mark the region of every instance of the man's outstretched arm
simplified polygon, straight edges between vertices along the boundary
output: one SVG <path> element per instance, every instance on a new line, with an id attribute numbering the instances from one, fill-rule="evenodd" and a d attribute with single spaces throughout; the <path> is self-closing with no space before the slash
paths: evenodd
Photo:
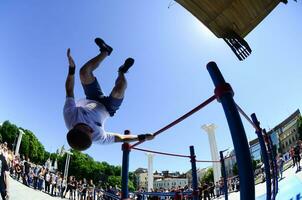
<path id="1" fill-rule="evenodd" d="M 116 133 L 111 133 L 110 131 L 110 134 L 114 135 L 115 139 L 114 142 L 130 142 L 141 141 L 150 140 L 154 139 L 154 138 L 153 134 L 149 134 L 133 135 L 124 135 Z"/>
<path id="2" fill-rule="evenodd" d="M 65 85 L 66 93 L 66 97 L 74 97 L 74 80 L 75 68 L 75 64 L 73 59 L 70 53 L 70 48 L 68 48 L 67 51 L 67 56 L 69 64 L 69 69 Z"/>

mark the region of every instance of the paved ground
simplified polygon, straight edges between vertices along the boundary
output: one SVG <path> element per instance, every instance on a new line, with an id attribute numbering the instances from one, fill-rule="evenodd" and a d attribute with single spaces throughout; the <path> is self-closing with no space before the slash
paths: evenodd
<path id="1" fill-rule="evenodd" d="M 283 173 L 284 177 L 279 184 L 279 193 L 277 196 L 276 200 L 296 200 L 296 199 L 300 200 L 300 195 L 302 198 L 302 171 L 295 173 L 295 168 L 290 168 Z M 57 197 L 52 197 L 49 195 L 37 190 L 27 187 L 11 178 L 9 179 L 10 189 L 10 200 L 50 200 L 61 199 Z M 256 185 L 256 194 L 257 200 L 266 200 L 265 192 L 266 194 L 266 187 L 265 183 Z M 239 192 L 229 194 L 229 200 L 240 200 L 240 192 Z M 225 198 L 219 198 L 219 200 L 223 200 Z"/>
<path id="2" fill-rule="evenodd" d="M 9 194 L 10 200 L 53 200 L 57 199 L 55 200 L 61 199 L 57 197 L 53 197 L 40 191 L 30 188 L 15 180 L 10 177 L 9 178 Z"/>
<path id="3" fill-rule="evenodd" d="M 279 192 L 277 195 L 276 200 L 300 200 L 300 195 L 302 198 L 302 171 L 295 173 L 296 172 L 296 168 L 290 168 L 283 172 L 283 176 L 284 178 L 280 181 L 279 182 Z M 259 200 L 265 200 L 266 198 L 266 184 L 265 182 L 255 186 L 256 195 L 256 199 Z M 229 200 L 240 200 L 240 192 L 234 192 L 236 193 L 231 193 L 229 196 Z M 224 198 L 217 198 L 220 200 L 224 200 Z"/>

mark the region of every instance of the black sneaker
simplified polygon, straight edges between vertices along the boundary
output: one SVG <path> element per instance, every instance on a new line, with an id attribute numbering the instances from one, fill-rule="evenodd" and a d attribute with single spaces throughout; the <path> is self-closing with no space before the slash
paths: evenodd
<path id="1" fill-rule="evenodd" d="M 113 48 L 108 45 L 100 38 L 96 38 L 95 41 L 95 42 L 98 46 L 99 47 L 101 52 L 107 52 L 109 56 L 113 50 Z"/>
<path id="2" fill-rule="evenodd" d="M 119 68 L 118 72 L 124 73 L 128 73 L 127 72 L 129 69 L 134 63 L 134 59 L 132 58 L 128 58 L 124 61 L 126 62 L 121 66 Z"/>

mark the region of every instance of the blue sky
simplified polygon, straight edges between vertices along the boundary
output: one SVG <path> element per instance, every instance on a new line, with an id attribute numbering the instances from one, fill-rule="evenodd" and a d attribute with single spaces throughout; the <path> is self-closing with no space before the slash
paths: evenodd
<path id="1" fill-rule="evenodd" d="M 55 151 L 58 147 L 67 143 L 65 138 L 66 130 L 62 113 L 65 96 L 64 85 L 68 66 L 65 49 L 70 48 L 78 69 L 89 59 L 97 54 L 98 50 L 93 41 L 95 37 L 101 37 L 115 49 L 112 54 L 95 73 L 99 80 L 103 90 L 108 94 L 112 89 L 118 68 L 128 56 L 135 58 L 135 65 L 127 75 L 129 84 L 123 105 L 114 118 L 108 120 L 106 126 L 107 131 L 123 133 L 124 129 L 129 129 L 134 133 L 154 132 L 196 106 L 203 101 L 213 95 L 214 87 L 205 66 L 210 61 L 216 61 L 225 78 L 232 86 L 235 92 L 235 101 L 249 114 L 255 112 L 265 129 L 272 128 L 301 106 L 302 94 L 301 76 L 302 72 L 301 49 L 302 41 L 301 12 L 302 4 L 290 1 L 287 5 L 280 4 L 268 17 L 249 34 L 246 38 L 253 50 L 252 55 L 243 62 L 238 61 L 226 44 L 215 36 L 185 9 L 176 3 L 168 9 L 170 0 L 159 0 L 149 1 L 145 0 L 119 1 L 92 0 L 88 1 L 70 0 L 39 1 L 35 0 L 21 1 L 0 1 L 0 89 L 1 93 L 0 122 L 9 120 L 19 126 L 33 131 L 48 151 Z M 189 154 L 189 146 L 194 145 L 198 159 L 211 159 L 207 136 L 201 128 L 203 124 L 214 123 L 218 126 L 216 137 L 219 150 L 232 147 L 231 138 L 221 105 L 217 101 L 213 103 L 185 121 L 160 135 L 154 140 L 143 144 L 141 147 L 181 154 Z M 95 145 L 86 152 L 96 160 L 116 165 L 121 164 L 121 144 L 105 145 Z M 155 156 L 154 169 L 160 170 L 185 171 L 190 168 L 190 163 L 187 159 Z M 130 158 L 130 170 L 148 166 L 145 153 L 133 151 Z M 75 97 L 83 98 L 83 92 L 77 75 L 75 90 Z M 248 139 L 257 137 L 249 124 L 244 123 Z M 198 167 L 209 166 L 201 163 Z"/>

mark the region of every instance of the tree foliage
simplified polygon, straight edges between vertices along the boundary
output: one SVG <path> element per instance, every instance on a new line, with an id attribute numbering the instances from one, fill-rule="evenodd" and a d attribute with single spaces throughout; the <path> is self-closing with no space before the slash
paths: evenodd
<path id="1" fill-rule="evenodd" d="M 238 175 L 238 167 L 237 163 L 235 163 L 232 170 L 234 175 Z"/>
<path id="2" fill-rule="evenodd" d="M 22 128 L 18 128 L 17 126 L 13 124 L 8 121 L 5 121 L 0 128 L 0 134 L 3 142 L 7 142 L 9 147 L 10 148 L 14 150 L 15 150 L 15 148 L 20 131 L 21 129 L 24 133 L 21 142 L 19 152 L 22 155 L 29 158 L 34 162 L 40 164 L 42 164 L 45 159 L 44 157 L 45 151 L 44 147 L 39 141 L 34 134 L 30 131 Z"/>
<path id="3" fill-rule="evenodd" d="M 201 183 L 207 183 L 214 182 L 214 179 L 213 168 L 209 168 L 205 173 L 201 179 Z"/>

